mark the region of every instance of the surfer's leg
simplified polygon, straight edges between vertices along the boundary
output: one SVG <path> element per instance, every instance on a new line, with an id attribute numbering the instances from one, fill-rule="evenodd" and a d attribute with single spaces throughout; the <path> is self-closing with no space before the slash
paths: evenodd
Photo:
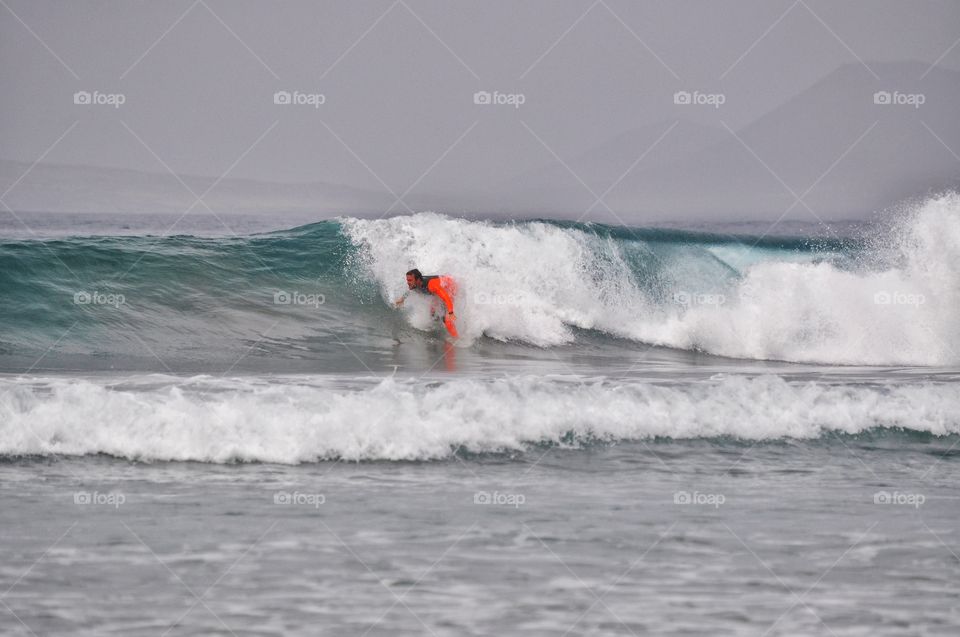
<path id="1" fill-rule="evenodd" d="M 458 333 L 456 328 L 455 323 L 448 315 L 444 319 L 444 324 L 446 328 L 452 337 L 458 338 Z"/>

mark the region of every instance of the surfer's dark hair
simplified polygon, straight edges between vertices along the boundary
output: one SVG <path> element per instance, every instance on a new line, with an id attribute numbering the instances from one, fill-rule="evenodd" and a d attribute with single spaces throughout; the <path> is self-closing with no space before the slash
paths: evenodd
<path id="1" fill-rule="evenodd" d="M 420 280 L 424 279 L 422 273 L 417 268 L 409 270 L 406 274 L 407 275 L 411 275 L 413 276 L 415 280 Z"/>

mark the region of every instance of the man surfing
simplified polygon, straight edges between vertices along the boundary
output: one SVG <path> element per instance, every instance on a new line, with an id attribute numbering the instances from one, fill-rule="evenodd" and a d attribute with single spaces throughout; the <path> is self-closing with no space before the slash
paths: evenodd
<path id="1" fill-rule="evenodd" d="M 458 333 L 456 329 L 453 298 L 456 294 L 457 286 L 453 278 L 447 275 L 433 275 L 425 276 L 417 269 L 412 269 L 406 273 L 406 280 L 409 290 L 425 294 L 431 294 L 439 298 L 445 306 L 445 312 L 443 318 L 443 323 L 452 337 L 458 338 Z M 397 308 L 405 302 L 406 294 L 394 303 Z M 436 303 L 431 309 L 431 315 L 436 315 L 440 309 Z"/>

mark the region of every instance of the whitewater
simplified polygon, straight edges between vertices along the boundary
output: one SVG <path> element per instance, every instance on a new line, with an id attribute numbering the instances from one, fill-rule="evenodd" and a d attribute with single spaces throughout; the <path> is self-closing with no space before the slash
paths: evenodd
<path id="1" fill-rule="evenodd" d="M 575 341 L 573 329 L 596 330 L 611 336 L 656 345 L 739 358 L 844 364 L 893 365 L 945 365 L 960 362 L 960 196 L 951 194 L 925 202 L 920 208 L 905 213 L 881 234 L 862 238 L 867 244 L 847 247 L 840 240 L 821 248 L 813 243 L 764 241 L 764 237 L 641 236 L 624 229 L 614 232 L 542 223 L 492 224 L 464 222 L 434 214 L 375 221 L 346 220 L 345 231 L 361 248 L 364 265 L 388 299 L 402 292 L 402 279 L 396 275 L 407 263 L 428 271 L 457 273 L 465 290 L 461 304 L 466 338 L 490 337 L 548 347 Z"/>
<path id="2" fill-rule="evenodd" d="M 869 431 L 904 430 L 941 436 L 960 433 L 960 394 L 953 383 L 858 385 L 786 380 L 778 376 L 726 377 L 681 385 L 567 378 L 515 377 L 489 381 L 473 379 L 444 382 L 356 379 L 348 390 L 313 380 L 273 378 L 271 382 L 207 377 L 179 378 L 157 375 L 126 380 L 120 385 L 94 380 L 31 379 L 5 383 L 0 389 L 0 454 L 7 456 L 104 454 L 143 461 L 264 462 L 292 464 L 325 460 L 438 460 L 461 454 L 520 452 L 545 445 L 579 448 L 634 440 L 716 438 L 751 440 L 807 439 L 836 434 L 854 435 Z"/>
<path id="3" fill-rule="evenodd" d="M 74 236 L 0 242 L 0 289 L 5 295 L 0 343 L 0 455 L 7 457 L 104 454 L 133 460 L 162 461 L 309 463 L 327 460 L 441 460 L 461 454 L 522 453 L 547 444 L 584 449 L 626 441 L 709 439 L 764 441 L 903 431 L 939 436 L 958 434 L 960 342 L 960 196 L 947 193 L 887 215 L 856 233 L 791 236 L 616 227 L 546 220 L 503 222 L 467 220 L 431 213 L 376 219 L 347 218 L 241 237 Z M 456 305 L 462 339 L 451 344 L 429 315 L 429 301 L 414 294 L 400 311 L 391 305 L 405 290 L 403 272 L 412 267 L 458 279 Z"/>

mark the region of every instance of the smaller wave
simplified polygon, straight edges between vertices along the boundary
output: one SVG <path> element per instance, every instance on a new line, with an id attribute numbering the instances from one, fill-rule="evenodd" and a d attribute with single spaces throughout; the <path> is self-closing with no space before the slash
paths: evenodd
<path id="1" fill-rule="evenodd" d="M 879 428 L 896 428 L 939 435 L 960 434 L 960 396 L 953 385 L 937 383 L 898 385 L 834 385 L 818 382 L 792 382 L 778 376 L 736 377 L 677 385 L 553 378 L 535 376 L 488 380 L 462 379 L 444 382 L 419 382 L 389 378 L 360 388 L 344 389 L 328 379 L 275 380 L 148 376 L 111 384 L 104 380 L 56 378 L 0 381 L 0 457 L 103 454 L 141 461 L 260 462 L 293 464 L 331 459 L 366 460 L 431 460 L 447 458 L 458 452 L 489 453 L 524 450 L 535 444 L 555 444 L 576 447 L 593 443 L 658 438 L 682 439 L 728 437 L 750 440 L 814 439 L 832 432 L 856 434 Z"/>

